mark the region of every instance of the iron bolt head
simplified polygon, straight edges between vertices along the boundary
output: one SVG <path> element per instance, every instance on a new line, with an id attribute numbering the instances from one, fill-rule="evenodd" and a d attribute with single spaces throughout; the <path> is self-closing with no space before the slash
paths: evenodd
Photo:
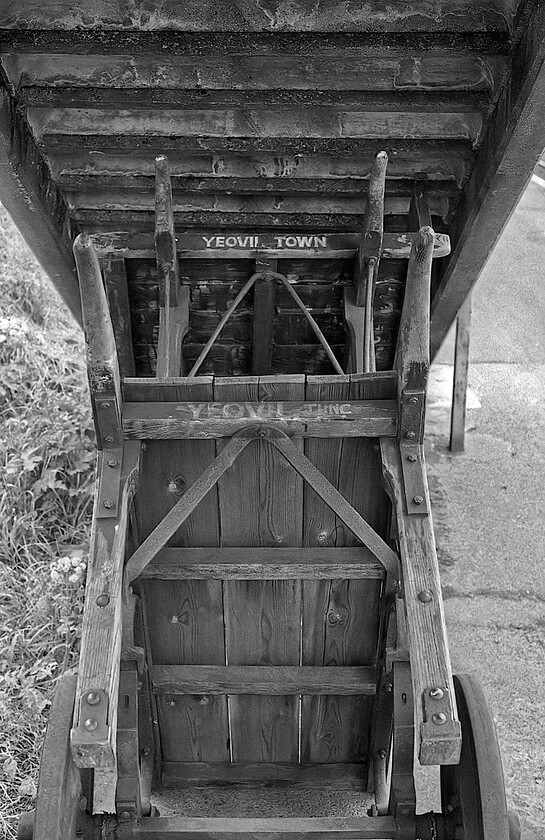
<path id="1" fill-rule="evenodd" d="M 424 500 L 422 496 L 418 495 L 417 495 L 413 497 L 413 501 L 415 505 L 419 505 L 423 504 Z"/>
<path id="2" fill-rule="evenodd" d="M 104 442 L 107 443 L 111 443 L 113 442 L 113 438 L 111 435 L 107 435 L 109 436 L 104 437 Z"/>
<path id="3" fill-rule="evenodd" d="M 101 409 L 108 409 L 110 406 L 110 404 L 106 402 L 104 402 L 100 404 Z"/>
<path id="4" fill-rule="evenodd" d="M 257 433 L 258 437 L 262 437 L 262 438 L 267 436 L 267 431 L 263 428 L 259 428 L 257 431 Z"/>
<path id="5" fill-rule="evenodd" d="M 405 437 L 408 439 L 412 439 L 416 438 L 416 433 L 413 431 L 408 431 L 407 433 L 406 431 Z"/>
<path id="6" fill-rule="evenodd" d="M 109 509 L 113 508 L 114 504 L 113 500 L 109 499 L 108 499 L 103 502 L 103 504 L 104 508 Z"/>
<path id="7" fill-rule="evenodd" d="M 98 723 L 97 719 L 89 718 L 84 721 L 83 727 L 84 725 L 85 730 L 91 732 L 95 731 L 98 727 Z"/>
<path id="8" fill-rule="evenodd" d="M 385 759 L 387 754 L 385 749 L 381 749 L 378 751 L 378 755 L 380 759 Z"/>
<path id="9" fill-rule="evenodd" d="M 97 597 L 96 602 L 97 606 L 101 607 L 105 607 L 109 604 L 110 600 L 109 596 L 107 594 L 103 593 Z"/>
<path id="10" fill-rule="evenodd" d="M 100 696 L 98 692 L 90 691 L 92 692 L 88 692 L 85 698 L 87 704 L 92 706 L 100 704 Z"/>
<path id="11" fill-rule="evenodd" d="M 438 687 L 434 688 L 432 688 L 429 692 L 429 696 L 433 699 L 438 700 L 442 699 L 444 695 L 444 693 L 442 689 Z"/>
<path id="12" fill-rule="evenodd" d="M 416 397 L 412 397 L 409 399 L 409 403 L 413 404 L 417 404 L 418 402 L 418 398 Z"/>
<path id="13" fill-rule="evenodd" d="M 108 466 L 113 468 L 114 467 L 118 465 L 118 460 L 114 458 L 108 460 Z"/>
<path id="14" fill-rule="evenodd" d="M 129 811 L 124 810 L 119 813 L 118 818 L 125 821 L 130 819 L 131 815 Z"/>
<path id="15" fill-rule="evenodd" d="M 410 454 L 407 456 L 407 460 L 412 463 L 416 462 L 417 460 L 417 456 L 414 454 Z"/>
<path id="16" fill-rule="evenodd" d="M 146 757 L 150 755 L 151 753 L 151 749 L 148 747 L 144 747 L 142 750 L 142 755 Z"/>
<path id="17" fill-rule="evenodd" d="M 422 590 L 418 595 L 418 600 L 422 602 L 423 603 L 428 603 L 432 601 L 433 599 L 433 595 L 431 591 L 429 590 Z"/>
<path id="18" fill-rule="evenodd" d="M 446 723 L 447 719 L 446 715 L 444 713 L 440 712 L 436 713 L 432 716 L 432 720 L 434 724 L 438 725 L 442 725 Z"/>

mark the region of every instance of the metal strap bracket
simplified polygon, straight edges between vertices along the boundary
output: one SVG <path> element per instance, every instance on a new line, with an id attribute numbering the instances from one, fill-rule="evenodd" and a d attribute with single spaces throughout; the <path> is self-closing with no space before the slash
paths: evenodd
<path id="1" fill-rule="evenodd" d="M 421 444 L 401 442 L 400 447 L 400 452 L 403 480 L 403 490 L 408 514 L 429 514 L 429 496 L 427 486 L 423 448 Z"/>
<path id="2" fill-rule="evenodd" d="M 116 518 L 118 514 L 121 482 L 122 462 L 122 449 L 116 448 L 112 449 L 104 450 L 101 457 L 98 486 L 96 514 L 96 519 Z"/>
<path id="3" fill-rule="evenodd" d="M 436 757 L 435 763 L 446 764 L 458 763 L 461 740 L 461 726 L 459 721 L 455 719 L 455 710 L 453 699 L 447 686 L 431 686 L 423 692 L 424 720 L 420 727 L 421 735 L 421 749 L 420 762 L 425 763 L 422 751 L 432 746 Z M 438 752 L 441 760 L 437 759 Z"/>

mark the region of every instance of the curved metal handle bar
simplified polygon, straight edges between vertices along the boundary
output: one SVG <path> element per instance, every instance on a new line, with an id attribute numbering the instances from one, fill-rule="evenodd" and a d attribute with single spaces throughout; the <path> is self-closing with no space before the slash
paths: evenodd
<path id="1" fill-rule="evenodd" d="M 242 300 L 257 280 L 263 279 L 268 280 L 279 280 L 286 288 L 301 310 L 324 349 L 337 374 L 345 374 L 321 330 L 303 302 L 285 276 L 279 273 L 270 271 L 256 273 L 250 277 L 220 321 L 208 340 L 189 373 L 187 377 L 194 377 L 201 366 L 211 348 L 229 319 Z"/>

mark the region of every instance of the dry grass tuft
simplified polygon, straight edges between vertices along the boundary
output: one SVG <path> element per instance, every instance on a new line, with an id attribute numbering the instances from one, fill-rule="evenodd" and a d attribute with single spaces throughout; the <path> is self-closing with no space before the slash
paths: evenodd
<path id="1" fill-rule="evenodd" d="M 42 738 L 54 685 L 63 672 L 77 664 L 85 573 L 94 484 L 94 435 L 87 391 L 82 335 L 0 204 L 0 699 L 0 729 L 4 736 L 0 746 L 0 837 L 15 838 L 18 813 L 33 807 Z"/>

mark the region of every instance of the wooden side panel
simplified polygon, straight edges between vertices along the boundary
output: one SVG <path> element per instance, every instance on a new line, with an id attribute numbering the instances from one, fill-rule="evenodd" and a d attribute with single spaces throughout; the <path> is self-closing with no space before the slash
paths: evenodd
<path id="1" fill-rule="evenodd" d="M 302 664 L 336 666 L 352 664 L 369 664 L 374 662 L 377 640 L 380 584 L 369 581 L 341 580 L 303 581 L 303 633 Z M 301 739 L 301 762 L 306 763 L 366 762 L 371 710 L 370 698 L 330 696 L 316 697 L 304 696 L 302 700 Z M 374 451 L 360 452 L 361 439 L 355 439 L 353 447 L 345 451 L 347 441 L 311 439 L 305 441 L 305 454 L 365 517 L 365 506 L 355 503 L 362 481 L 356 474 L 369 469 L 369 457 Z M 356 539 L 310 487 L 305 486 L 304 545 L 340 546 L 358 544 Z M 349 399 L 354 388 L 349 377 L 311 377 L 307 382 L 306 399 L 315 401 Z"/>
<path id="2" fill-rule="evenodd" d="M 250 445 L 219 482 L 222 546 L 301 546 L 302 481 L 277 450 L 264 442 L 256 441 Z M 224 582 L 227 661 L 229 665 L 298 665 L 300 661 L 300 581 L 258 581 L 230 580 Z M 229 697 L 229 706 L 233 761 L 278 762 L 297 762 L 299 753 L 299 697 L 259 697 L 242 695 Z M 250 377 L 242 381 L 226 380 L 215 384 L 215 400 L 222 401 L 300 399 L 304 397 L 304 377 Z"/>
<path id="3" fill-rule="evenodd" d="M 145 581 L 146 620 L 150 642 L 151 664 L 225 664 L 222 591 L 221 581 Z M 229 744 L 227 698 L 204 695 L 162 696 L 157 699 L 159 725 L 164 761 L 229 761 Z M 197 441 L 149 441 L 144 455 L 138 507 L 141 541 L 147 536 L 215 457 L 215 443 L 210 440 Z M 217 489 L 213 488 L 170 541 L 169 545 L 214 547 L 219 545 L 219 520 L 217 506 Z M 156 388 L 152 395 L 147 385 L 147 395 L 160 400 L 212 400 L 212 379 L 203 377 L 193 383 L 181 382 Z"/>

